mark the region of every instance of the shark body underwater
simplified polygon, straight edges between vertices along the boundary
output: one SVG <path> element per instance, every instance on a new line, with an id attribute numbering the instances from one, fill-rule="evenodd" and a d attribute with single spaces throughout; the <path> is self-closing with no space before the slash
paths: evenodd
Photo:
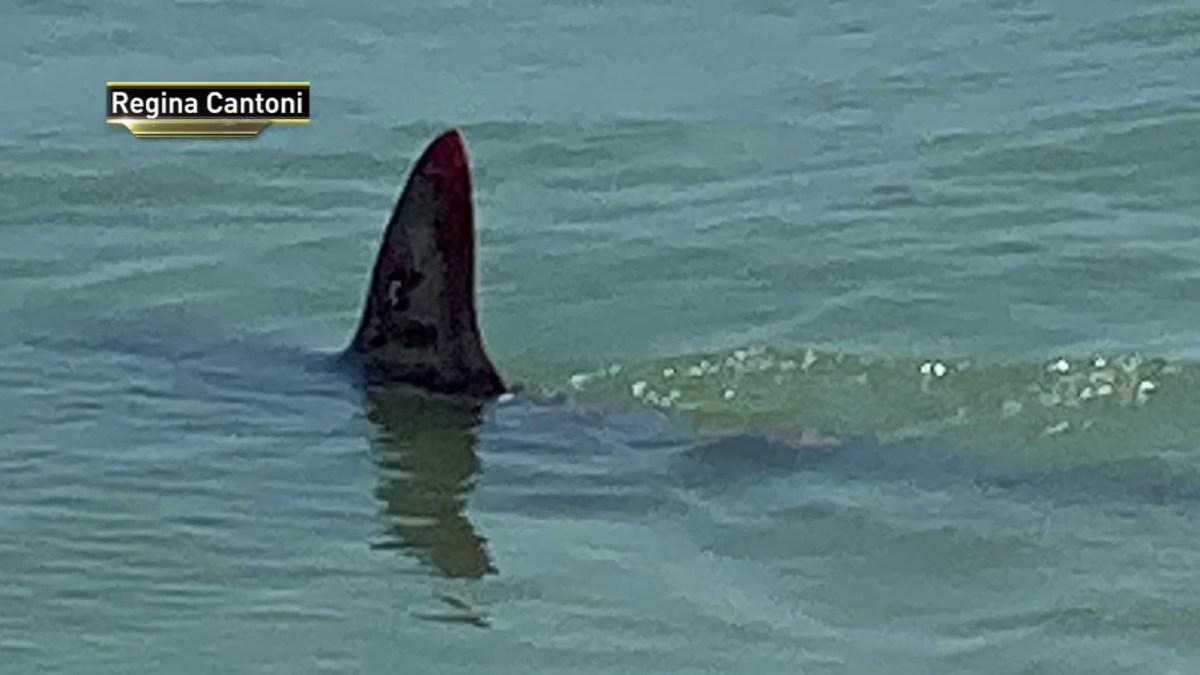
<path id="1" fill-rule="evenodd" d="M 305 429 L 336 400 L 354 399 L 376 429 L 371 442 L 399 447 L 435 467 L 456 456 L 472 467 L 477 439 L 520 427 L 533 438 L 607 439 L 620 471 L 644 461 L 642 449 L 669 450 L 668 472 L 706 488 L 809 469 L 888 480 L 944 480 L 1019 485 L 1054 483 L 1051 493 L 1062 496 L 1081 470 L 1107 494 L 1145 493 L 1158 500 L 1162 488 L 1156 454 L 1175 452 L 1194 435 L 1192 391 L 1200 390 L 1200 369 L 1185 362 L 1116 357 L 1001 364 L 972 363 L 968 360 L 750 348 L 607 366 L 572 375 L 559 387 L 552 381 L 515 384 L 499 373 L 485 347 L 476 307 L 476 233 L 470 164 L 461 133 L 451 128 L 432 139 L 415 161 L 383 232 L 357 325 L 347 347 L 331 353 L 239 340 L 197 340 L 191 321 L 183 331 L 128 330 L 124 322 L 92 326 L 85 334 L 63 329 L 46 334 L 43 346 L 60 351 L 64 382 L 77 376 L 72 364 L 97 349 L 108 353 L 109 380 L 156 383 L 172 396 L 193 395 L 231 404 L 222 415 L 188 420 L 188 426 L 223 430 L 231 418 L 254 417 L 244 403 L 286 410 L 312 405 L 295 419 Z M 1199 468 L 1175 497 L 1200 504 Z M 1133 482 L 1110 470 L 1113 461 L 1130 462 L 1147 478 Z M 345 422 L 335 415 L 313 429 L 317 432 Z M 1146 428 L 1158 429 L 1153 449 L 1146 449 Z M 518 473 L 505 474 L 505 480 L 526 480 Z"/>
<path id="2" fill-rule="evenodd" d="M 45 349 L 52 358 L 9 360 L 13 371 L 26 368 L 31 381 L 50 379 L 63 385 L 62 400 L 44 404 L 33 419 L 77 425 L 88 420 L 154 446 L 177 443 L 180 434 L 199 434 L 204 444 L 224 438 L 255 457 L 279 444 L 279 457 L 291 457 L 296 445 L 332 444 L 334 458 L 363 441 L 363 418 L 379 473 L 375 494 L 383 506 L 387 530 L 376 544 L 412 551 L 446 576 L 476 577 L 494 570 L 489 554 L 467 515 L 467 503 L 486 459 L 485 506 L 592 515 L 597 510 L 687 509 L 695 492 L 722 492 L 761 480 L 792 480 L 802 493 L 812 469 L 820 480 L 892 483 L 971 491 L 980 485 L 1040 500 L 1132 500 L 1200 506 L 1200 464 L 1164 464 L 1161 457 L 1191 452 L 1196 434 L 1194 391 L 1200 391 L 1200 369 L 1193 364 L 1119 357 L 1000 364 L 803 350 L 746 349 L 608 366 L 570 376 L 562 387 L 516 387 L 498 372 L 485 348 L 476 309 L 476 238 L 471 173 L 462 136 L 451 129 L 433 139 L 415 162 L 383 232 L 359 320 L 348 346 L 332 354 L 239 340 L 196 340 L 196 323 L 161 333 L 123 322 L 90 322 L 86 331 L 56 328 L 21 344 L 21 349 Z"/>
<path id="3" fill-rule="evenodd" d="M 996 459 L 1017 445 L 1025 457 L 1074 454 L 1084 467 L 1097 437 L 1116 438 L 1131 434 L 1133 416 L 1145 416 L 1149 394 L 1159 386 L 1184 387 L 1199 374 L 1158 359 L 1083 359 L 1072 365 L 1062 358 L 1050 365 L 976 366 L 969 363 L 805 353 L 801 359 L 739 349 L 725 356 L 685 357 L 629 373 L 616 390 L 631 391 L 654 411 L 685 408 L 692 413 L 682 425 L 673 419 L 666 434 L 672 436 L 683 426 L 687 459 L 721 481 L 733 476 L 808 467 L 836 455 L 853 474 L 944 475 L 947 467 L 959 478 L 997 471 L 1007 477 L 1010 458 Z M 398 385 L 453 398 L 474 410 L 510 391 L 485 350 L 475 303 L 475 228 L 470 166 L 461 133 L 451 128 L 437 136 L 416 160 L 383 234 L 358 328 L 340 358 L 365 387 Z M 698 394 L 699 404 L 676 406 L 680 378 L 670 374 L 687 370 L 695 383 L 723 369 L 717 390 Z M 767 420 L 730 405 L 729 374 L 752 398 L 769 399 L 776 418 Z M 572 381 L 605 379 L 614 369 L 572 377 Z M 881 411 L 854 420 L 852 410 Z M 823 408 L 835 410 L 831 415 L 810 414 Z M 961 462 L 966 454 L 979 461 Z"/>

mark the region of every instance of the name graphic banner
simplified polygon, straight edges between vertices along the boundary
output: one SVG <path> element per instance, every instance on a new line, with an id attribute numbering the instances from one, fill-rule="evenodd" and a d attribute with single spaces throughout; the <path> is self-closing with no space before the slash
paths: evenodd
<path id="1" fill-rule="evenodd" d="M 208 137 L 253 137 L 271 123 L 308 123 L 310 119 L 310 84 L 306 82 L 107 82 L 106 87 L 106 123 L 125 125 L 136 137 Z"/>

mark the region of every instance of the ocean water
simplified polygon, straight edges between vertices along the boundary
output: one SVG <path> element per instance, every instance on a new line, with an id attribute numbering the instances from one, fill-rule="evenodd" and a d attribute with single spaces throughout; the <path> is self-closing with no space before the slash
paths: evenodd
<path id="1" fill-rule="evenodd" d="M 1194 2 L 1091 0 L 847 1 L 589 2 L 281 3 L 16 0 L 0 9 L 0 631 L 0 673 L 1195 673 L 1200 667 L 1200 280 L 1200 10 Z M 436 131 L 461 127 L 475 169 L 482 327 L 494 361 L 527 392 L 475 409 L 397 391 L 357 391 L 327 365 L 353 330 L 382 226 L 412 160 Z M 105 80 L 311 80 L 313 123 L 271 128 L 252 141 L 138 140 L 102 119 Z"/>

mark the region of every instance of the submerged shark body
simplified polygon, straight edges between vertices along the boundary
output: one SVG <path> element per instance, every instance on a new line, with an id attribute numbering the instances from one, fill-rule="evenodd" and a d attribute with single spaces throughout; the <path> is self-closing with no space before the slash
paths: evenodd
<path id="1" fill-rule="evenodd" d="M 437 393 L 485 399 L 504 393 L 505 385 L 485 351 L 476 316 L 475 299 L 475 234 L 470 171 L 463 140 L 456 130 L 448 130 L 431 142 L 416 162 L 387 225 L 372 273 L 360 324 L 343 357 L 359 366 L 367 382 L 408 384 Z"/>
<path id="2" fill-rule="evenodd" d="M 757 350 L 737 350 L 732 355 L 676 359 L 641 371 L 616 368 L 571 377 L 571 390 L 605 389 L 607 380 L 654 407 L 682 408 L 696 416 L 720 420 L 718 441 L 707 454 L 755 455 L 748 447 L 759 447 L 768 464 L 787 456 L 806 461 L 842 447 L 844 441 L 810 429 L 895 438 L 927 437 L 951 432 L 967 419 L 1008 428 L 1001 438 L 1017 433 L 1030 445 L 1065 443 L 1064 430 L 1086 430 L 1112 422 L 1096 406 L 1141 407 L 1166 374 L 1177 371 L 1158 360 L 1093 361 L 1072 365 L 1061 358 L 1047 370 L 1017 366 L 1007 369 L 979 368 L 968 363 L 884 361 L 841 355 L 819 355 L 811 350 L 797 357 Z M 416 161 L 387 224 L 371 276 L 359 326 L 341 358 L 365 384 L 405 385 L 457 398 L 475 407 L 508 390 L 485 350 L 477 318 L 475 298 L 475 232 L 471 174 L 463 138 L 452 128 L 431 141 Z M 764 418 L 754 401 L 786 399 L 790 390 L 791 403 L 766 409 L 786 416 L 779 420 Z M 824 399 L 873 400 L 873 406 L 830 406 Z M 729 438 L 739 438 L 743 430 L 764 443 L 733 443 L 742 449 L 731 454 Z M 803 412 L 805 431 L 796 428 L 796 412 Z"/>
<path id="3" fill-rule="evenodd" d="M 1195 448 L 1194 393 L 1200 390 L 1200 367 L 1118 359 L 1004 366 L 822 353 L 742 350 L 623 365 L 567 378 L 564 397 L 519 396 L 501 405 L 483 405 L 508 389 L 484 349 L 475 306 L 475 237 L 469 166 L 461 136 L 450 130 L 434 140 L 417 160 L 385 229 L 357 329 L 349 345 L 336 358 L 292 348 L 264 348 L 258 341 L 196 340 L 195 330 L 168 333 L 91 325 L 85 333 L 57 330 L 8 354 L 7 383 L 28 367 L 27 380 L 59 382 L 59 399 L 30 397 L 31 444 L 39 448 L 47 434 L 63 434 L 68 445 L 82 423 L 105 418 L 127 437 L 166 447 L 184 433 L 259 452 L 278 446 L 357 443 L 364 417 L 380 472 L 375 490 L 386 525 L 374 545 L 409 551 L 445 576 L 475 578 L 496 570 L 486 545 L 469 518 L 467 505 L 480 473 L 480 447 L 487 447 L 489 508 L 588 514 L 608 508 L 619 514 L 687 510 L 697 494 L 740 493 L 746 485 L 769 480 L 786 495 L 807 493 L 810 473 L 820 480 L 895 484 L 957 494 L 1001 490 L 1029 499 L 1146 501 L 1200 508 L 1200 468 L 1174 460 Z M 24 349 L 46 349 L 58 358 L 25 359 Z M 797 431 L 800 427 L 835 431 L 842 440 Z M 589 397 L 608 399 L 592 407 Z"/>

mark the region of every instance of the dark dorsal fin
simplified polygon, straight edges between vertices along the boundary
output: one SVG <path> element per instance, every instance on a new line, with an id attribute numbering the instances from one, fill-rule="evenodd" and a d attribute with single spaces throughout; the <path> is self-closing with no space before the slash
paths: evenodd
<path id="1" fill-rule="evenodd" d="M 462 138 L 456 130 L 448 130 L 431 142 L 414 166 L 385 231 L 373 272 L 360 324 L 348 351 L 360 357 L 370 380 L 406 383 L 442 393 L 491 398 L 504 391 L 504 384 L 486 354 L 478 328 L 475 305 L 475 240 L 470 171 Z"/>

